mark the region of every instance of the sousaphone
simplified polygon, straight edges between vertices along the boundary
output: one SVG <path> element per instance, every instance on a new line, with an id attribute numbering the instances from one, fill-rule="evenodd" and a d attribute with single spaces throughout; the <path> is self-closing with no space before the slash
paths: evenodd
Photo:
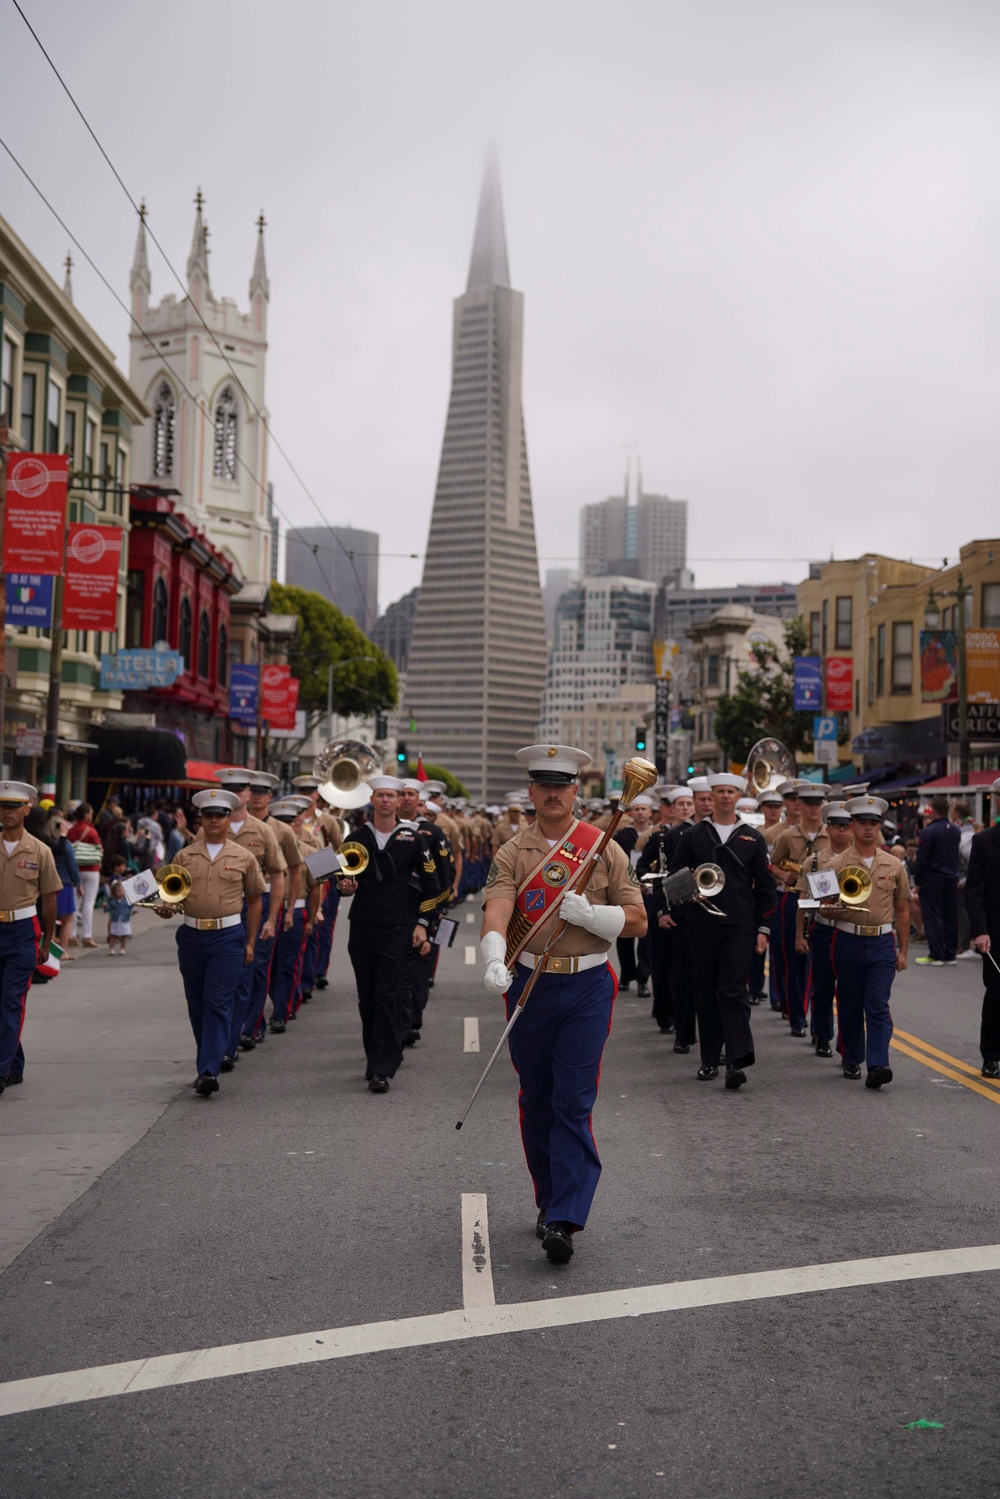
<path id="1" fill-rule="evenodd" d="M 380 774 L 382 769 L 380 756 L 372 747 L 360 741 L 347 739 L 329 741 L 314 759 L 314 773 L 321 778 L 320 793 L 328 804 L 341 810 L 352 810 L 365 805 L 371 800 L 371 790 L 367 783 L 369 777 Z"/>
<path id="2" fill-rule="evenodd" d="M 783 781 L 796 779 L 796 762 L 793 754 L 779 739 L 767 737 L 756 742 L 749 752 L 744 772 L 749 784 L 751 795 L 758 797 L 763 793 L 775 790 Z"/>

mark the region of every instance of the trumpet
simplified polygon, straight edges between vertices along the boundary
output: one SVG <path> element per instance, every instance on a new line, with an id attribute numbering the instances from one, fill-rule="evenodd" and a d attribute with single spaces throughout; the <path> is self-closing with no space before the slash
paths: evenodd
<path id="1" fill-rule="evenodd" d="M 190 892 L 192 881 L 187 869 L 177 864 L 164 864 L 154 874 L 158 892 L 156 897 L 136 902 L 135 905 L 153 907 L 161 905 L 173 906 L 179 913 L 187 896 Z"/>
<path id="2" fill-rule="evenodd" d="M 369 853 L 363 844 L 355 840 L 349 840 L 341 845 L 337 852 L 342 861 L 346 861 L 346 866 L 337 877 L 345 879 L 354 879 L 368 867 L 369 861 Z"/>
<path id="3" fill-rule="evenodd" d="M 650 873 L 641 877 L 642 883 L 651 885 L 657 882 L 661 883 L 668 907 L 690 900 L 697 901 L 709 914 L 721 917 L 726 914 L 713 904 L 712 898 L 720 894 L 725 885 L 725 874 L 721 867 L 711 862 L 706 862 L 693 869 L 683 868 L 672 873 Z"/>

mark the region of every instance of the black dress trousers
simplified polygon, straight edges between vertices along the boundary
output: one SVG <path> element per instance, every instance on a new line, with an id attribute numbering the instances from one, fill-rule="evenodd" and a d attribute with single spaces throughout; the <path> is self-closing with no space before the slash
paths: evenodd
<path id="1" fill-rule="evenodd" d="M 367 1062 L 366 1077 L 370 1079 L 373 1075 L 394 1076 L 402 1060 L 402 1038 L 409 1026 L 409 1016 L 404 1013 L 407 950 L 412 944 L 413 926 L 379 925 L 356 920 L 351 922 L 348 949 L 356 980 L 363 1041 Z"/>
<path id="2" fill-rule="evenodd" d="M 706 928 L 706 919 L 691 920 L 689 934 L 689 957 L 692 983 L 696 1000 L 702 1065 L 718 1066 L 724 1039 L 727 1065 L 742 1067 L 753 1065 L 755 1058 L 750 1023 L 750 1005 L 746 982 L 756 934 L 751 927 L 715 921 L 711 928 Z"/>

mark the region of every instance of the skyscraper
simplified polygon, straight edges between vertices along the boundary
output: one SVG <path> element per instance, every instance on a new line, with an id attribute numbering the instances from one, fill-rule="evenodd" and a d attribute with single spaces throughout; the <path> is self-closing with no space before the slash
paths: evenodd
<path id="1" fill-rule="evenodd" d="M 612 574 L 636 577 L 659 583 L 666 577 L 676 577 L 686 566 L 687 520 L 687 501 L 639 492 L 631 504 L 626 483 L 626 493 L 583 506 L 580 515 L 580 568 L 585 576 L 593 577 Z"/>
<path id="2" fill-rule="evenodd" d="M 377 618 L 379 534 L 348 527 L 315 526 L 289 529 L 286 538 L 286 560 L 285 575 L 287 584 L 319 593 L 328 598 L 370 637 Z"/>
<path id="3" fill-rule="evenodd" d="M 496 799 L 519 780 L 515 751 L 536 737 L 546 658 L 545 634 L 521 400 L 523 296 L 510 288 L 498 163 L 492 151 L 485 166 L 466 292 L 453 303 L 452 384 L 426 554 L 408 660 L 406 706 L 414 725 L 409 746 L 454 771 L 473 795 Z"/>

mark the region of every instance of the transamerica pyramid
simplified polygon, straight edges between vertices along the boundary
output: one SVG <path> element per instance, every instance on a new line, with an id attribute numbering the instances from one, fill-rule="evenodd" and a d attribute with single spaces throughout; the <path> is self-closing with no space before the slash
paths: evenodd
<path id="1" fill-rule="evenodd" d="M 407 666 L 406 707 L 413 722 L 408 749 L 421 751 L 424 761 L 447 766 L 462 780 L 472 797 L 494 801 L 523 782 L 523 771 L 514 759 L 515 750 L 536 740 L 546 661 L 545 635 L 521 397 L 523 295 L 510 287 L 498 163 L 492 151 L 485 167 L 466 291 L 453 303 L 452 382 L 436 490 Z"/>

